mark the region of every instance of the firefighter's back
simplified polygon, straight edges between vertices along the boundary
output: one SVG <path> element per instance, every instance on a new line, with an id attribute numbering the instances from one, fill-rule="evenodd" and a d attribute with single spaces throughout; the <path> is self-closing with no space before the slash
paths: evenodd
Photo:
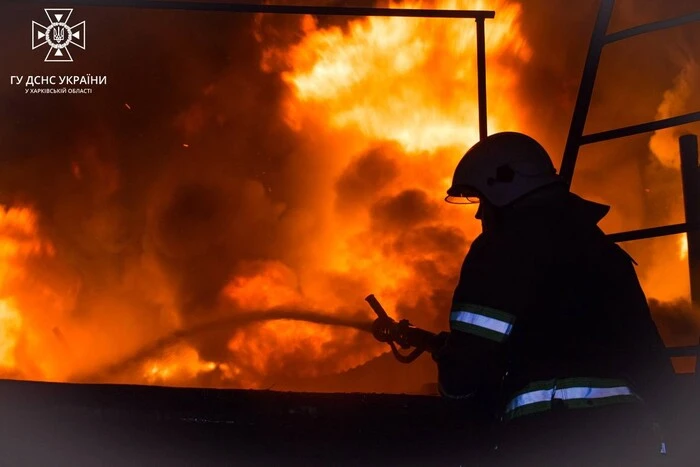
<path id="1" fill-rule="evenodd" d="M 552 203 L 525 207 L 515 212 L 501 234 L 504 254 L 518 275 L 535 290 L 525 294 L 508 346 L 509 362 L 502 393 L 504 405 L 502 439 L 499 445 L 503 462 L 512 455 L 513 465 L 652 465 L 665 460 L 662 433 L 658 428 L 661 398 L 657 396 L 672 374 L 670 362 L 664 356 L 663 345 L 652 319 L 630 257 L 621 249 L 609 241 L 596 225 L 608 210 L 603 207 L 568 194 Z"/>

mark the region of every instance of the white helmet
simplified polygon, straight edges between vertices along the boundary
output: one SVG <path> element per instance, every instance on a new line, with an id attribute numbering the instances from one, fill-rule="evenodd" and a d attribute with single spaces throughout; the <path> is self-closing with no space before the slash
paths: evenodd
<path id="1" fill-rule="evenodd" d="M 545 149 L 531 137 L 517 132 L 504 132 L 491 135 L 480 141 L 468 150 L 456 167 L 451 187 L 447 191 L 446 201 L 460 204 L 476 202 L 483 197 L 496 207 L 506 206 L 527 194 L 541 187 L 562 181 Z"/>

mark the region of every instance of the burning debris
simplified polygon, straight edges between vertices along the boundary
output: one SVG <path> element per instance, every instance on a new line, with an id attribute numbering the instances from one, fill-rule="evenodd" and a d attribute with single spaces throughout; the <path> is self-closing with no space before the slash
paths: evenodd
<path id="1" fill-rule="evenodd" d="M 361 299 L 372 290 L 390 311 L 434 332 L 446 326 L 450 299 L 464 254 L 478 231 L 471 206 L 461 210 L 441 203 L 452 169 L 466 147 L 478 140 L 475 31 L 470 21 L 410 18 L 324 19 L 143 11 L 133 22 L 133 39 L 101 45 L 111 53 L 114 97 L 95 97 L 81 109 L 68 110 L 55 101 L 24 105 L 17 115 L 3 119 L 5 166 L 0 177 L 4 207 L 0 213 L 0 373 L 15 378 L 62 381 L 75 380 L 246 388 L 299 387 L 309 380 L 320 381 L 314 390 L 327 388 L 322 378 L 361 366 L 386 351 L 355 324 L 373 318 Z M 566 20 L 565 15 L 592 17 L 587 6 L 563 2 L 472 1 L 396 2 L 390 6 L 496 9 L 486 34 L 490 131 L 521 130 L 537 136 L 556 154 L 561 152 L 579 75 L 578 58 L 564 59 L 573 47 L 582 56 L 590 24 Z M 614 205 L 608 231 L 665 223 L 681 213 L 680 179 L 667 138 L 660 133 L 650 140 L 608 146 L 581 159 L 577 191 L 587 197 Z M 663 116 L 697 96 L 690 83 L 697 72 L 690 60 L 676 66 L 676 84 L 666 73 L 635 77 L 648 91 L 626 86 L 608 102 L 593 102 L 592 122 L 601 126 L 619 126 L 603 108 L 634 101 L 629 118 L 644 117 L 643 105 Z M 688 286 L 682 244 L 656 239 L 651 248 L 633 247 L 647 294 L 663 303 L 686 297 Z M 108 11 L 91 18 L 109 33 L 121 11 Z M 183 36 L 152 37 L 153 24 L 177 25 Z M 576 37 L 569 28 L 580 23 L 581 46 L 552 37 Z M 619 90 L 620 78 L 601 76 L 599 86 Z M 562 22 L 542 23 L 544 10 L 562 15 Z M 94 119 L 94 109 L 121 108 L 127 109 Z M 661 324 L 670 313 L 661 305 L 654 310 Z M 666 338 L 674 344 L 678 326 L 670 326 Z M 136 46 L 146 36 L 152 43 L 148 51 Z M 646 188 L 657 201 L 644 205 Z M 664 40 L 648 50 L 663 53 Z M 626 66 L 634 65 L 626 56 L 615 68 Z M 298 310 L 323 310 L 313 316 Z M 152 77 L 136 71 L 157 70 Z"/>

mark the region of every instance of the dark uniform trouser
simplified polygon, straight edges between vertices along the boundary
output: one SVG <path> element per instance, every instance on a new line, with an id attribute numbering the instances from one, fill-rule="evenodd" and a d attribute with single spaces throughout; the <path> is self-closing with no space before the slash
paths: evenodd
<path id="1" fill-rule="evenodd" d="M 681 465 L 674 461 L 673 446 L 665 439 L 640 405 L 634 404 L 621 404 L 595 408 L 571 409 L 559 407 L 547 412 L 524 416 L 505 424 L 499 437 L 498 449 L 494 451 L 489 465 L 502 466 L 542 467 L 557 466 L 565 467 L 634 466 L 643 467 Z M 665 444 L 666 454 L 662 454 L 662 440 Z"/>

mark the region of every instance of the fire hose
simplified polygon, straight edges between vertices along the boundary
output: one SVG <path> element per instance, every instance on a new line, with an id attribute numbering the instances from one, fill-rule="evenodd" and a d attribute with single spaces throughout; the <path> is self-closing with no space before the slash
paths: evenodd
<path id="1" fill-rule="evenodd" d="M 179 341 L 201 333 L 228 327 L 243 326 L 262 321 L 287 319 L 354 328 L 363 331 L 371 331 L 376 340 L 389 344 L 396 359 L 403 363 L 411 363 L 425 351 L 432 353 L 442 347 L 442 335 L 413 327 L 408 320 L 396 321 L 389 317 L 374 295 L 369 295 L 366 299 L 378 317 L 373 323 L 325 315 L 317 312 L 280 309 L 253 312 L 226 317 L 184 329 L 177 330 L 165 336 L 112 364 L 93 373 L 74 376 L 71 380 L 75 382 L 84 382 L 102 380 L 125 370 L 131 366 L 141 363 L 171 345 Z M 407 355 L 401 354 L 396 347 L 397 343 L 401 349 L 415 348 Z"/>
<path id="2" fill-rule="evenodd" d="M 375 339 L 381 342 L 388 343 L 395 358 L 402 363 L 410 363 L 417 359 L 422 353 L 426 352 L 433 353 L 441 348 L 444 340 L 444 334 L 436 334 L 413 326 L 408 320 L 404 319 L 397 322 L 389 316 L 374 295 L 370 294 L 365 299 L 378 317 L 372 324 L 372 333 Z M 406 355 L 399 352 L 397 346 L 405 350 L 413 348 L 411 352 Z"/>

